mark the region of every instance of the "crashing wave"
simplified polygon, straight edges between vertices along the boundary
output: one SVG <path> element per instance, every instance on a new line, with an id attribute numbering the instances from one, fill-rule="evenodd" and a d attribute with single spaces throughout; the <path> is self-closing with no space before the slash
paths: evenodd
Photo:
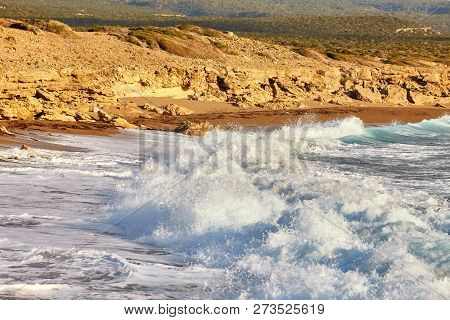
<path id="1" fill-rule="evenodd" d="M 269 132 L 211 132 L 202 139 L 189 139 L 180 150 L 169 157 L 151 159 L 136 178 L 119 186 L 120 199 L 110 220 L 125 237 L 183 254 L 188 262 L 200 266 L 225 270 L 228 275 L 217 297 L 235 298 L 356 299 L 425 299 L 444 298 L 450 295 L 449 278 L 436 276 L 438 270 L 449 270 L 448 253 L 448 230 L 450 215 L 447 201 L 422 191 L 394 189 L 378 178 L 355 172 L 348 174 L 314 161 L 314 155 L 343 148 L 356 141 L 376 140 L 394 134 L 399 138 L 418 132 L 425 132 L 436 137 L 448 134 L 449 117 L 414 125 L 397 125 L 381 128 L 365 128 L 360 120 L 355 118 L 321 124 L 303 123 Z"/>

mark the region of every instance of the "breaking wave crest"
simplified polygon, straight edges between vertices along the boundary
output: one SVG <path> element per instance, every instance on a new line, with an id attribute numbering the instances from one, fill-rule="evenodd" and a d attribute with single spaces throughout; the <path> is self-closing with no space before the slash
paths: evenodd
<path id="1" fill-rule="evenodd" d="M 358 118 L 319 124 L 303 123 L 269 132 L 212 132 L 202 139 L 185 138 L 182 150 L 173 156 L 151 159 L 135 178 L 119 186 L 119 198 L 110 219 L 124 237 L 163 248 L 183 255 L 188 263 L 212 269 L 225 270 L 227 275 L 217 293 L 218 298 L 315 299 L 440 299 L 450 297 L 449 225 L 450 214 L 447 200 L 428 191 L 393 187 L 387 180 L 361 172 L 347 172 L 316 159 L 316 155 L 337 151 L 358 154 L 353 145 L 391 143 L 393 153 L 397 143 L 422 143 L 424 135 L 431 139 L 448 139 L 450 117 L 443 118 L 414 125 L 396 125 L 367 129 Z"/>
<path id="2" fill-rule="evenodd" d="M 423 144 L 429 144 L 430 140 L 438 139 L 443 141 L 448 139 L 450 136 L 450 116 L 445 116 L 438 119 L 426 120 L 416 124 L 394 124 L 390 126 L 384 127 L 367 128 L 364 134 L 357 136 L 350 136 L 343 139 L 344 142 L 377 143 L 391 143 L 414 144 L 422 145 Z"/>

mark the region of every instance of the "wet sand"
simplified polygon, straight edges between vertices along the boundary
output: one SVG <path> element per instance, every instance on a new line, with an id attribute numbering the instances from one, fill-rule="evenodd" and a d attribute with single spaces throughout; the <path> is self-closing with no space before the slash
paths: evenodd
<path id="1" fill-rule="evenodd" d="M 326 121 L 343 119 L 354 116 L 359 118 L 367 125 L 375 125 L 395 123 L 415 123 L 425 120 L 438 118 L 450 114 L 450 108 L 446 107 L 426 106 L 407 106 L 403 107 L 363 104 L 348 106 L 340 106 L 317 102 L 307 102 L 306 107 L 299 110 L 285 110 L 269 111 L 256 108 L 248 109 L 239 109 L 228 103 L 220 102 L 207 102 L 184 100 L 177 100 L 170 98 L 135 98 L 122 100 L 123 105 L 131 101 L 140 104 L 149 102 L 159 106 L 173 102 L 197 112 L 193 115 L 181 116 L 166 116 L 153 113 L 137 114 L 135 110 L 128 111 L 127 108 L 120 108 L 120 115 L 135 124 L 144 125 L 150 130 L 173 131 L 184 121 L 207 121 L 223 128 L 239 126 L 246 127 L 275 127 L 295 123 L 304 117 L 310 121 Z M 0 145 L 20 145 L 25 144 L 29 147 L 71 151 L 67 147 L 43 141 L 42 136 L 33 138 L 33 132 L 58 133 L 108 136 L 119 133 L 120 130 L 106 123 L 70 123 L 50 121 L 0 121 L 0 125 L 5 125 L 15 136 L 0 135 Z"/>
<path id="2" fill-rule="evenodd" d="M 47 138 L 51 139 L 53 135 L 60 133 L 66 134 L 83 135 L 90 135 L 107 136 L 119 133 L 118 129 L 109 125 L 100 123 L 84 124 L 86 123 L 72 123 L 52 121 L 0 121 L 0 125 L 6 126 L 15 135 L 0 135 L 0 146 L 4 146 L 11 147 L 25 145 L 34 148 L 61 151 L 85 151 L 84 149 L 65 146 L 60 144 L 53 143 L 44 138 L 38 133 L 45 133 Z"/>
<path id="3" fill-rule="evenodd" d="M 341 120 L 350 117 L 358 117 L 367 125 L 389 124 L 394 122 L 401 123 L 416 123 L 422 121 L 441 117 L 450 113 L 450 108 L 446 107 L 424 106 L 419 107 L 413 106 L 407 106 L 403 107 L 395 106 L 373 105 L 366 103 L 359 103 L 349 106 L 340 106 L 317 102 L 305 102 L 306 107 L 298 110 L 263 110 L 258 108 L 246 109 L 238 109 L 231 104 L 220 102 L 194 102 L 186 100 L 171 100 L 184 107 L 188 107 L 197 113 L 192 115 L 175 117 L 156 115 L 150 115 L 133 119 L 133 122 L 154 130 L 173 130 L 184 121 L 206 121 L 225 128 L 232 126 L 254 127 L 267 126 L 280 126 L 295 123 L 300 119 L 306 117 L 310 120 L 321 121 Z M 163 105 L 162 100 L 149 99 L 157 106 Z M 166 105 L 169 100 L 163 100 Z M 190 106 L 196 105 L 195 109 Z"/>

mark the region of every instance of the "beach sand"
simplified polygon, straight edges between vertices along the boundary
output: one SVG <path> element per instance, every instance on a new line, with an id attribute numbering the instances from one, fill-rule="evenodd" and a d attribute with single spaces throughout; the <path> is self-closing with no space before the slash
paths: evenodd
<path id="1" fill-rule="evenodd" d="M 379 104 L 374 104 L 358 101 L 345 105 L 339 105 L 314 101 L 304 101 L 305 107 L 297 110 L 268 110 L 254 107 L 250 108 L 238 108 L 229 103 L 223 102 L 193 101 L 185 99 L 161 98 L 130 98 L 121 100 L 124 104 L 132 102 L 141 105 L 148 103 L 158 106 L 164 106 L 172 102 L 196 112 L 192 115 L 174 117 L 151 114 L 130 119 L 128 114 L 121 115 L 135 123 L 142 124 L 152 129 L 159 130 L 171 130 L 183 121 L 208 121 L 215 125 L 226 127 L 233 125 L 248 127 L 267 126 L 278 126 L 296 122 L 300 118 L 306 116 L 321 121 L 337 120 L 355 116 L 359 118 L 368 125 L 387 124 L 394 122 L 405 123 L 413 123 L 440 117 L 450 113 L 450 106 L 438 106 L 430 105 L 416 106 L 412 105 L 404 106 L 398 106 Z"/>
<path id="2" fill-rule="evenodd" d="M 130 98 L 121 100 L 121 106 L 114 111 L 132 123 L 144 126 L 150 130 L 173 131 L 184 121 L 200 122 L 205 121 L 222 128 L 233 127 L 275 127 L 295 123 L 304 117 L 310 121 L 327 121 L 344 119 L 350 117 L 358 117 L 368 126 L 395 123 L 414 123 L 429 119 L 439 118 L 450 113 L 448 106 L 395 106 L 377 105 L 359 102 L 352 105 L 342 106 L 312 101 L 305 103 L 305 108 L 294 110 L 265 110 L 257 108 L 244 109 L 235 107 L 231 104 L 222 102 L 193 101 L 184 99 L 162 98 Z M 16 135 L 12 136 L 0 135 L 0 145 L 11 146 L 26 144 L 31 147 L 48 149 L 67 150 L 66 147 L 42 141 L 42 135 L 33 136 L 33 132 L 76 134 L 89 135 L 113 135 L 121 131 L 107 123 L 83 123 L 79 122 L 73 123 L 54 121 L 0 121 L 0 125 L 3 125 Z M 175 103 L 191 110 L 196 114 L 182 116 L 166 116 L 142 111 L 136 106 L 149 103 L 159 106 Z M 134 103 L 136 107 L 130 107 L 130 103 Z"/>

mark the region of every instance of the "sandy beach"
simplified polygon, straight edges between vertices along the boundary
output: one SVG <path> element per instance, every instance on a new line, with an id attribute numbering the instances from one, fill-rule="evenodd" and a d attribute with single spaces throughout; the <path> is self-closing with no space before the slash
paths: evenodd
<path id="1" fill-rule="evenodd" d="M 122 105 L 127 105 L 127 108 L 120 107 L 116 109 L 116 113 L 130 122 L 144 126 L 147 130 L 174 131 L 184 121 L 201 122 L 206 121 L 220 128 L 251 127 L 278 127 L 297 123 L 301 119 L 318 122 L 340 120 L 351 117 L 356 117 L 362 120 L 368 126 L 396 123 L 403 124 L 420 122 L 424 120 L 437 119 L 450 113 L 450 108 L 442 106 L 416 106 L 412 107 L 390 106 L 367 104 L 361 104 L 350 106 L 342 106 L 312 101 L 304 103 L 306 107 L 300 110 L 262 110 L 258 108 L 250 108 L 244 111 L 235 107 L 231 103 L 194 101 L 183 99 L 142 97 L 122 99 Z M 38 138 L 33 138 L 33 133 L 38 132 L 52 134 L 56 133 L 105 136 L 113 135 L 119 133 L 120 129 L 110 124 L 97 122 L 91 123 L 75 122 L 18 120 L 0 121 L 0 125 L 7 127 L 15 136 L 0 135 L 0 145 L 13 146 L 25 144 L 31 147 L 58 150 L 66 150 L 65 147 L 42 141 Z M 196 114 L 180 116 L 152 115 L 144 114 L 138 106 L 146 103 L 161 106 L 173 103 L 194 111 Z M 134 108 L 130 107 L 130 103 L 135 104 Z"/>

